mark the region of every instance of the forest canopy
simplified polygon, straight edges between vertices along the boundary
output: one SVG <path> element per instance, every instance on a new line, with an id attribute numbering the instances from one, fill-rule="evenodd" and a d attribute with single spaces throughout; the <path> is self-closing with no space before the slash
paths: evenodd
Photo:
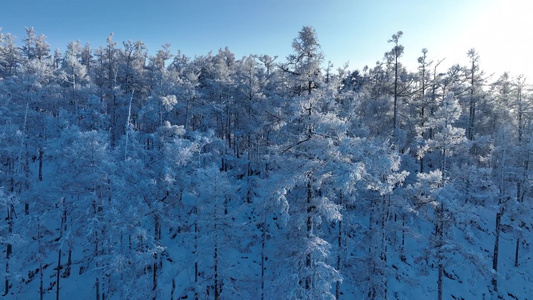
<path id="1" fill-rule="evenodd" d="M 193 58 L 171 50 L 169 43 L 151 53 L 142 41 L 115 42 L 112 34 L 97 48 L 75 41 L 68 44 L 64 53 L 52 50 L 45 37 L 29 27 L 21 41 L 8 33 L 0 33 L 0 231 L 2 294 L 10 299 L 36 298 L 157 299 L 483 299 L 493 297 L 522 299 L 533 294 L 532 275 L 532 126 L 533 98 L 530 85 L 523 76 L 506 73 L 491 77 L 483 72 L 483 61 L 475 49 L 464 49 L 469 63 L 444 69 L 440 60 L 429 60 L 427 48 L 421 50 L 416 69 L 409 71 L 403 64 L 402 31 L 390 35 L 390 48 L 376 54 L 377 64 L 359 69 L 334 68 L 325 58 L 315 29 L 305 25 L 292 42 L 293 53 L 285 58 L 263 54 L 238 58 L 227 48 Z"/>

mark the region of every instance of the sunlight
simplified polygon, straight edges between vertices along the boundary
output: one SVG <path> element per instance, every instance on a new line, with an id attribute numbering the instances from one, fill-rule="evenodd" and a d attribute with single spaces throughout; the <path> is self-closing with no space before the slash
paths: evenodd
<path id="1" fill-rule="evenodd" d="M 516 75 L 523 74 L 531 78 L 533 74 L 530 68 L 531 64 L 524 61 L 533 51 L 533 43 L 529 37 L 531 28 L 533 28 L 533 20 L 530 16 L 533 6 L 532 2 L 525 0 L 518 0 L 504 1 L 502 0 L 490 3 L 479 15 L 478 19 L 469 27 L 464 31 L 459 44 L 466 47 L 465 51 L 471 47 L 475 47 L 480 54 L 482 67 L 487 69 L 487 73 L 496 72 L 496 75 L 500 74 L 505 71 L 510 71 L 512 75 Z"/>

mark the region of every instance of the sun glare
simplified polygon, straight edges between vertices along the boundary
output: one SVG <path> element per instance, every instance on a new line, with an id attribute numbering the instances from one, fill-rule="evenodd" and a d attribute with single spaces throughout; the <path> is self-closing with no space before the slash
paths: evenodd
<path id="1" fill-rule="evenodd" d="M 530 69 L 532 64 L 528 59 L 533 51 L 533 43 L 530 37 L 533 26 L 533 19 L 530 15 L 533 8 L 532 2 L 525 0 L 502 0 L 493 2 L 487 5 L 485 9 L 479 14 L 477 19 L 464 32 L 460 44 L 467 47 L 474 47 L 480 53 L 482 66 L 489 72 L 494 72 L 498 75 L 505 71 L 509 71 L 513 75 L 523 74 L 530 78 L 533 78 L 533 73 Z"/>

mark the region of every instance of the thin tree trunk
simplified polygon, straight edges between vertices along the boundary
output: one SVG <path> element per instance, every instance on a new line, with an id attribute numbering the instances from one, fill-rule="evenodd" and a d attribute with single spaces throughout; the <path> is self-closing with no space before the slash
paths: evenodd
<path id="1" fill-rule="evenodd" d="M 157 292 L 156 294 L 157 286 L 157 280 L 158 262 L 158 257 L 157 253 L 154 254 L 153 273 L 153 285 L 152 292 L 153 290 L 153 295 L 152 299 L 155 300 L 156 298 Z"/>
<path id="2" fill-rule="evenodd" d="M 218 238 L 217 225 L 215 220 L 215 235 L 214 256 L 214 298 L 215 300 L 219 300 L 220 298 L 219 282 L 218 275 Z"/>
<path id="3" fill-rule="evenodd" d="M 398 110 L 397 106 L 398 98 L 398 57 L 396 53 L 395 54 L 395 63 L 394 84 L 394 102 L 393 123 L 393 137 L 396 137 L 397 133 L 397 122 Z"/>
<path id="4" fill-rule="evenodd" d="M 520 242 L 520 238 L 517 238 L 516 243 L 515 255 L 514 266 L 517 267 L 519 266 L 519 250 Z"/>
<path id="5" fill-rule="evenodd" d="M 376 243 L 374 243 L 374 229 L 379 222 L 374 220 L 375 212 L 375 201 L 371 201 L 370 203 L 369 226 L 369 230 L 371 237 L 372 242 L 368 245 L 369 256 L 371 259 L 372 264 L 371 265 L 371 269 L 370 273 L 372 278 L 378 275 L 377 272 L 375 254 L 376 256 Z M 372 300 L 376 298 L 376 289 L 374 281 L 372 279 L 368 292 L 368 298 Z M 376 222 L 376 224 L 373 223 Z"/>
<path id="6" fill-rule="evenodd" d="M 517 267 L 519 266 L 519 253 L 520 241 L 520 237 L 517 237 L 515 252 L 514 266 Z M 516 200 L 520 203 L 524 202 L 523 201 L 523 196 L 524 192 L 522 192 L 519 199 Z M 525 224 L 521 220 L 519 226 L 522 228 Z M 527 172 L 527 165 L 529 164 L 527 161 L 526 166 L 526 168 L 524 173 Z M 526 179 L 525 177 L 524 175 L 524 179 Z"/>
<path id="7" fill-rule="evenodd" d="M 496 215 L 495 237 L 495 240 L 493 254 L 493 269 L 495 273 L 493 276 L 492 283 L 494 290 L 494 291 L 498 292 L 497 281 L 498 260 L 499 256 L 499 247 L 500 231 L 500 227 L 501 217 L 503 213 L 503 208 L 500 208 L 500 210 Z"/>
<path id="8" fill-rule="evenodd" d="M 72 250 L 70 244 L 69 247 L 67 259 L 67 265 L 63 274 L 63 278 L 68 278 L 70 275 L 71 266 L 72 262 Z"/>
<path id="9" fill-rule="evenodd" d="M 42 255 L 41 235 L 40 218 L 38 218 L 37 221 L 37 227 L 38 251 L 40 256 L 39 261 L 40 281 L 39 290 L 40 300 L 43 300 L 44 294 L 44 274 L 43 276 L 44 271 L 41 254 Z"/>
<path id="10" fill-rule="evenodd" d="M 39 290 L 40 300 L 43 300 L 44 296 L 44 279 L 43 272 L 44 274 L 43 265 L 41 261 L 39 265 L 40 271 L 40 281 Z"/>
<path id="11" fill-rule="evenodd" d="M 44 151 L 43 149 L 39 149 L 39 159 L 38 176 L 38 181 L 42 181 L 43 179 L 42 173 L 43 167 L 43 157 Z"/>
<path id="12" fill-rule="evenodd" d="M 381 225 L 381 252 L 380 257 L 382 266 L 380 268 L 380 275 L 382 278 L 384 291 L 383 289 L 383 295 L 384 299 L 388 299 L 388 281 L 385 275 L 385 269 L 387 265 L 388 253 L 388 239 L 386 234 L 388 219 L 389 221 L 390 207 L 390 194 L 382 197 L 383 201 Z"/>
<path id="13" fill-rule="evenodd" d="M 442 262 L 439 262 L 438 267 L 438 300 L 442 300 L 443 294 L 443 267 Z"/>
<path id="14" fill-rule="evenodd" d="M 156 292 L 158 283 L 157 279 L 158 265 L 159 263 L 158 258 L 158 254 L 154 252 L 153 273 L 153 287 L 152 289 L 154 293 L 153 295 L 153 299 L 155 300 L 156 298 L 157 293 Z M 156 242 L 156 244 L 159 244 L 161 239 L 161 227 L 159 219 L 159 218 L 154 212 L 154 235 Z"/>
<path id="15" fill-rule="evenodd" d="M 266 220 L 266 215 L 267 214 L 263 213 L 263 221 L 261 237 L 261 300 L 264 300 L 265 286 L 265 253 L 266 233 L 266 225 L 267 227 Z"/>
<path id="16" fill-rule="evenodd" d="M 63 274 L 63 278 L 68 278 L 70 275 L 71 268 L 72 262 L 72 244 L 70 241 L 68 244 L 68 251 L 67 264 L 65 270 Z M 62 203 L 63 207 L 63 213 L 62 217 L 63 223 L 63 231 L 67 231 L 68 230 L 67 217 L 67 206 L 66 199 L 68 198 L 64 198 Z"/>
<path id="17" fill-rule="evenodd" d="M 171 293 L 170 292 L 171 296 L 170 299 L 173 300 L 174 298 L 174 296 L 176 285 L 174 277 L 172 280 Z"/>
<path id="18" fill-rule="evenodd" d="M 29 166 L 26 136 L 27 126 L 27 121 L 29 106 L 29 101 L 26 105 L 23 126 L 22 130 L 23 134 L 21 134 L 21 141 L 18 158 L 18 171 L 20 172 L 24 170 L 24 171 L 29 172 Z M 24 145 L 26 146 L 26 156 L 25 165 L 23 169 L 22 162 L 22 157 Z M 26 215 L 29 215 L 29 203 L 25 201 L 24 206 L 24 210 Z"/>
<path id="19" fill-rule="evenodd" d="M 337 272 L 341 272 L 341 260 L 342 246 L 343 248 L 342 241 L 342 218 L 338 223 L 338 236 L 337 241 L 338 245 L 337 264 Z M 340 290 L 341 282 L 337 280 L 336 285 L 336 300 L 340 300 Z"/>
<path id="20" fill-rule="evenodd" d="M 220 292 L 218 273 L 219 264 L 218 241 L 218 196 L 216 196 L 215 200 L 213 213 L 214 229 L 214 251 L 213 255 L 214 261 L 214 300 L 220 300 Z M 217 183 L 215 178 L 215 195 L 217 195 Z"/>
<path id="21" fill-rule="evenodd" d="M 30 170 L 29 153 L 27 147 L 28 149 L 28 144 L 27 140 L 25 144 L 26 150 L 25 164 L 24 166 L 25 176 L 26 180 L 29 180 L 30 176 Z M 25 215 L 29 215 L 30 209 L 30 205 L 28 201 L 25 201 L 25 205 L 24 203 L 25 209 Z M 29 188 L 27 184 L 26 182 L 26 188 Z"/>
<path id="22" fill-rule="evenodd" d="M 3 296 L 5 296 L 9 293 L 10 285 L 9 280 L 10 264 L 9 264 L 12 253 L 12 244 L 8 243 L 7 246 L 6 252 L 5 277 L 5 290 Z M 9 238 L 12 234 L 13 230 L 13 215 L 14 211 L 13 206 L 10 202 L 7 206 L 7 210 L 8 230 L 8 234 Z"/>
<path id="23" fill-rule="evenodd" d="M 307 187 L 307 238 L 310 239 L 312 235 L 312 214 L 313 208 L 311 205 L 312 192 L 311 187 L 311 180 L 309 177 Z M 311 267 L 312 262 L 311 253 L 306 254 L 306 266 L 309 270 Z M 305 280 L 305 288 L 306 290 L 310 290 L 312 285 L 310 276 L 308 276 Z"/>
<path id="24" fill-rule="evenodd" d="M 524 196 L 528 186 L 524 187 L 523 188 L 522 184 L 528 182 L 527 173 L 529 170 L 529 159 L 530 151 L 524 149 L 525 144 L 523 140 L 523 131 L 524 127 L 522 119 L 523 110 L 521 93 L 521 89 L 519 89 L 518 99 L 519 103 L 518 116 L 518 140 L 521 149 L 526 151 L 526 153 L 521 153 L 525 158 L 523 161 L 523 171 L 522 178 L 517 183 L 517 202 L 522 203 L 524 202 Z M 517 237 L 516 243 L 514 264 L 515 268 L 519 266 L 519 257 L 520 237 Z M 522 227 L 525 225 L 521 220 L 519 226 Z"/>
<path id="25" fill-rule="evenodd" d="M 62 252 L 61 245 L 58 251 L 58 258 L 56 270 L 56 300 L 59 300 L 60 282 L 62 265 L 61 267 L 61 260 Z M 61 219 L 59 231 L 59 239 L 58 239 L 60 243 L 63 236 L 63 232 L 65 221 L 64 214 L 61 214 Z M 61 204 L 64 208 L 64 203 L 65 199 L 63 198 L 62 197 Z"/>
<path id="26" fill-rule="evenodd" d="M 56 269 L 56 300 L 59 300 L 60 284 L 60 277 L 62 267 L 61 266 L 61 259 L 62 251 L 63 250 L 59 249 L 58 254 L 58 261 Z"/>
<path id="27" fill-rule="evenodd" d="M 100 287 L 98 274 L 95 281 L 96 296 L 96 300 L 100 300 Z"/>
<path id="28" fill-rule="evenodd" d="M 194 272 L 195 292 L 195 300 L 199 299 L 198 291 L 197 290 L 199 270 L 198 267 L 198 257 L 197 253 L 198 249 L 198 237 L 199 233 L 198 222 L 197 220 L 194 223 L 194 233 L 195 231 L 194 238 L 194 252 L 193 252 L 195 256 L 194 261 Z M 196 207 L 195 206 L 194 211 L 196 218 L 198 218 L 198 208 Z"/>
<path id="29" fill-rule="evenodd" d="M 475 91 L 474 92 L 475 86 L 475 59 L 476 58 L 472 57 L 471 74 L 471 83 L 469 106 L 469 116 L 467 132 L 467 139 L 469 140 L 473 140 L 474 134 L 475 114 L 476 110 Z"/>
<path id="30" fill-rule="evenodd" d="M 406 262 L 405 249 L 405 216 L 402 216 L 402 224 L 401 241 L 401 255 L 400 257 L 402 262 Z"/>
<path id="31" fill-rule="evenodd" d="M 94 256 L 96 259 L 99 255 L 99 240 L 98 229 L 94 231 L 95 248 L 94 249 Z M 96 274 L 95 282 L 96 296 L 96 300 L 100 300 L 100 287 L 99 274 Z M 93 213 L 95 217 L 97 217 L 98 211 L 96 200 L 93 200 L 92 207 L 93 205 Z M 97 261 L 97 268 L 99 267 Z"/>
<path id="32" fill-rule="evenodd" d="M 438 249 L 437 254 L 438 252 L 438 279 L 437 283 L 438 289 L 438 300 L 442 300 L 443 294 L 443 274 L 444 268 L 442 258 L 443 252 L 442 254 L 442 249 L 444 241 L 443 232 L 443 222 L 444 222 L 443 218 L 444 210 L 443 204 L 442 202 L 439 208 L 438 207 L 437 218 L 436 233 L 438 237 Z"/>
<path id="33" fill-rule="evenodd" d="M 127 119 L 125 126 L 125 152 L 124 156 L 125 155 L 124 159 L 127 159 L 128 143 L 130 127 L 131 117 L 131 112 L 132 102 L 134 94 L 134 90 L 132 90 L 128 108 L 128 112 Z"/>

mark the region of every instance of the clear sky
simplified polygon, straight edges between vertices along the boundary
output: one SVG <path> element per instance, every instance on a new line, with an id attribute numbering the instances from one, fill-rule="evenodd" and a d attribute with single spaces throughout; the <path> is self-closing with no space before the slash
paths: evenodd
<path id="1" fill-rule="evenodd" d="M 405 33 L 400 42 L 405 46 L 405 54 L 401 61 L 413 70 L 422 48 L 427 48 L 429 57 L 435 60 L 445 58 L 446 67 L 453 63 L 467 64 L 466 51 L 474 46 L 480 54 L 482 67 L 487 73 L 509 71 L 514 75 L 522 73 L 533 81 L 533 17 L 529 17 L 533 10 L 533 0 L 294 0 L 150 0 L 5 0 L 0 2 L 0 25 L 5 33 L 9 32 L 18 36 L 20 42 L 25 34 L 24 27 L 34 26 L 38 34 L 45 33 L 52 48 L 64 49 L 69 41 L 79 40 L 84 44 L 89 41 L 93 47 L 104 45 L 108 35 L 113 31 L 115 41 L 138 40 L 145 42 L 152 54 L 165 43 L 171 43 L 173 54 L 179 49 L 188 56 L 203 55 L 227 46 L 238 58 L 250 54 L 280 55 L 280 62 L 292 51 L 291 43 L 303 25 L 310 25 L 316 29 L 326 60 L 331 60 L 337 68 L 349 60 L 351 69 L 361 68 L 365 65 L 373 66 L 392 46 L 386 41 L 400 29 Z"/>

